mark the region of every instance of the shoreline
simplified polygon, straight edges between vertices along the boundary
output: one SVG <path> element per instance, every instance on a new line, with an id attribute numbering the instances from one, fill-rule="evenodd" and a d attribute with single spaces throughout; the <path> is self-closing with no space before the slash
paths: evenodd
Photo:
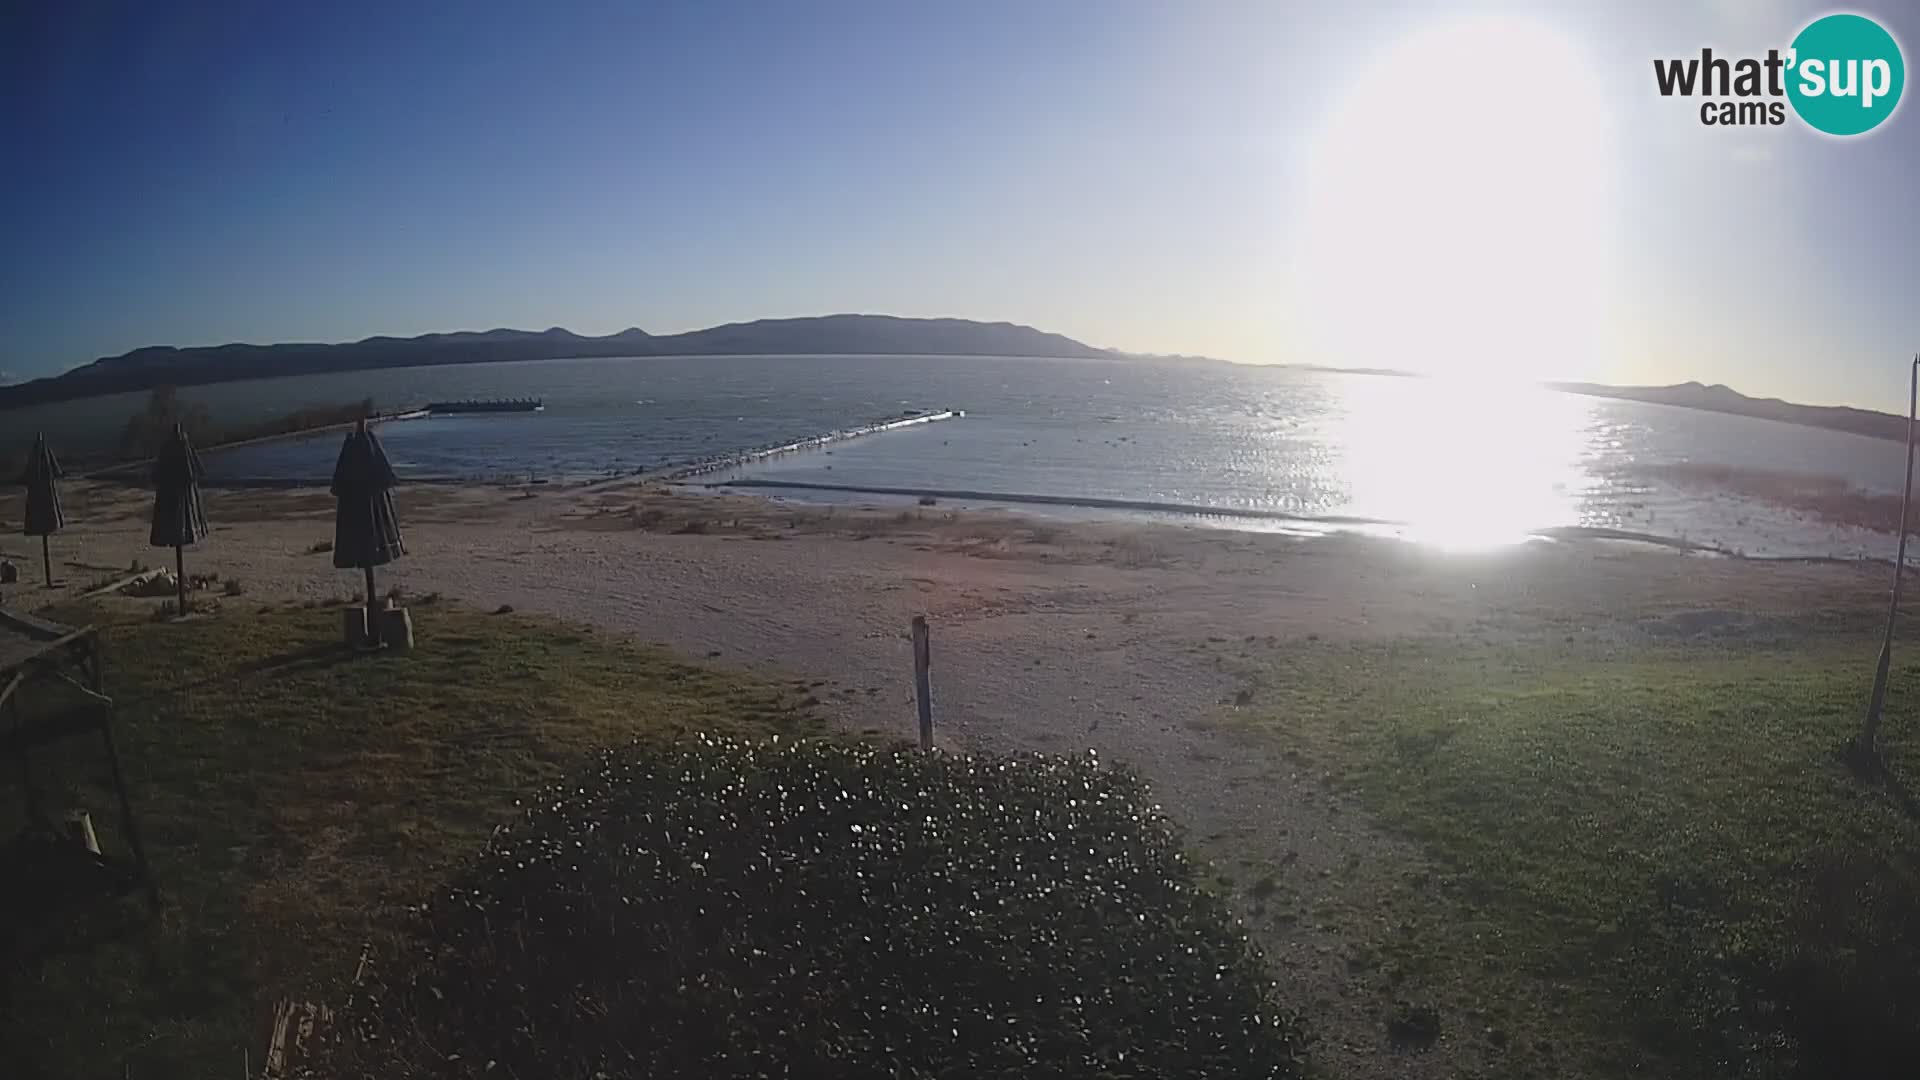
<path id="1" fill-rule="evenodd" d="M 513 493 L 516 499 L 544 493 L 563 497 L 605 494 L 648 485 L 688 492 L 701 499 L 745 498 L 773 509 L 804 507 L 814 510 L 878 511 L 900 505 L 805 498 L 808 493 L 911 500 L 921 509 L 937 507 L 923 499 L 950 500 L 949 512 L 1020 515 L 1024 506 L 1093 512 L 1085 515 L 1044 518 L 1050 524 L 1077 524 L 1205 530 L 1253 536 L 1280 536 L 1298 540 L 1345 535 L 1425 547 L 1421 540 L 1401 534 L 1409 522 L 1353 515 L 1312 515 L 1254 508 L 1084 496 L 997 492 L 964 489 L 846 485 L 762 479 L 690 481 L 678 470 L 620 475 L 588 480 L 523 479 L 508 477 L 406 476 L 401 485 L 448 492 Z M 1512 540 L 1487 545 L 1488 551 L 1537 541 L 1622 543 L 1692 555 L 1746 562 L 1854 566 L 1892 566 L 1893 558 L 1878 555 L 1782 554 L 1756 553 L 1661 533 L 1588 525 L 1543 525 L 1516 531 Z M 327 480 L 277 477 L 239 477 L 205 481 L 201 489 L 210 492 L 301 495 L 326 492 Z M 792 444 L 730 456 L 755 460 L 801 451 L 859 435 L 835 433 L 819 443 Z M 141 477 L 89 473 L 80 478 L 144 491 Z M 727 464 L 699 464 L 690 475 L 722 470 L 743 463 L 730 460 Z M 1267 522 L 1283 527 L 1274 529 L 1247 528 L 1242 522 Z M 257 443 L 297 436 L 290 433 L 248 441 Z M 1909 565 L 1920 567 L 1920 550 L 1909 556 Z M 344 430 L 344 424 L 317 430 Z"/>
<path id="2" fill-rule="evenodd" d="M 552 477 L 420 475 L 406 477 L 406 483 L 433 487 L 511 489 L 531 498 L 535 491 L 591 493 L 650 483 L 709 493 L 729 493 L 782 501 L 780 493 L 853 496 L 912 500 L 925 507 L 943 499 L 976 504 L 985 509 L 1012 509 L 1027 506 L 1114 513 L 1110 520 L 1198 526 L 1237 531 L 1277 531 L 1309 536 L 1349 533 L 1418 543 L 1404 533 L 1413 523 L 1391 518 L 1343 514 L 1312 514 L 1262 508 L 1087 495 L 996 491 L 966 488 L 848 484 L 738 476 L 704 481 L 700 478 L 885 432 L 966 417 L 965 410 L 950 409 L 914 410 L 788 442 L 714 454 L 699 459 L 590 477 Z M 1749 553 L 1742 547 L 1690 539 L 1685 535 L 1598 525 L 1536 525 L 1515 531 L 1510 542 L 1599 540 L 1643 545 L 1693 554 L 1757 561 L 1890 565 L 1893 560 L 1873 555 L 1808 552 Z M 209 490 L 297 492 L 325 487 L 324 477 L 242 476 L 210 479 L 202 485 Z M 352 423 L 343 422 L 208 447 L 208 455 L 347 429 Z M 86 478 L 134 484 L 142 461 L 84 474 Z M 406 409 L 374 416 L 374 424 L 429 416 L 425 409 Z M 1235 522 L 1270 522 L 1276 529 L 1250 529 Z M 844 505 L 844 500 L 822 498 L 815 505 Z"/>
<path id="3" fill-rule="evenodd" d="M 1163 524 L 1185 524 L 1180 519 L 1229 531 L 1268 532 L 1237 529 L 1230 521 L 1266 521 L 1303 526 L 1307 536 L 1354 535 L 1420 544 L 1393 531 L 1409 523 L 1390 519 L 1345 515 L 1313 515 L 1244 507 L 1224 507 L 1162 501 L 997 492 L 960 489 L 848 485 L 760 479 L 747 479 L 680 486 L 717 493 L 735 492 L 757 498 L 760 492 L 800 491 L 917 499 L 946 499 L 985 504 L 1029 505 L 1120 512 L 1118 517 L 1089 519 L 1122 522 L 1145 520 Z M 1518 534 L 1518 543 L 1529 540 L 1622 542 L 1692 554 L 1755 562 L 1891 566 L 1894 559 L 1870 556 L 1756 554 L 1670 535 L 1602 526 L 1548 525 L 1529 528 Z M 1919 553 L 1909 559 L 1909 565 L 1920 565 Z"/>

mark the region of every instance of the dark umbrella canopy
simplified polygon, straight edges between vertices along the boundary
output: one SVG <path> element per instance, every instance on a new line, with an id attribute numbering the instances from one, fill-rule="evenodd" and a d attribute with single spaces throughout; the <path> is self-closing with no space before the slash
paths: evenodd
<path id="1" fill-rule="evenodd" d="M 367 568 L 387 564 L 405 553 L 391 493 L 398 480 L 378 439 L 363 423 L 346 437 L 336 464 L 330 489 L 337 501 L 333 562 L 337 568 Z"/>
<path id="2" fill-rule="evenodd" d="M 39 434 L 32 448 L 22 480 L 27 489 L 24 535 L 44 537 L 61 530 L 64 524 L 58 481 L 64 475 L 55 455 L 47 444 L 44 435 Z"/>
<path id="3" fill-rule="evenodd" d="M 155 500 L 149 544 L 156 547 L 178 547 L 194 544 L 208 533 L 199 487 L 205 472 L 190 440 L 180 425 L 176 425 L 155 460 L 152 476 L 155 492 Z"/>

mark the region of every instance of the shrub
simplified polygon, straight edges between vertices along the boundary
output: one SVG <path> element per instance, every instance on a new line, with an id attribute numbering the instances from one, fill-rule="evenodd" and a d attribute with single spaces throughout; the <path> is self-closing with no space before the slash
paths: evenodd
<path id="1" fill-rule="evenodd" d="M 917 503 L 922 506 L 932 506 L 937 504 L 937 498 L 930 494 L 920 495 Z"/>
<path id="2" fill-rule="evenodd" d="M 1170 828 L 1133 774 L 1102 769 L 1091 759 L 949 756 L 819 742 L 754 744 L 701 737 L 695 742 L 604 751 L 587 777 L 548 790 L 518 824 L 498 830 L 477 864 L 420 910 L 418 954 L 392 967 L 349 1017 L 351 1070 L 386 1076 L 1084 1076 L 1299 1077 L 1301 1039 L 1250 944 L 1197 881 Z"/>
<path id="3" fill-rule="evenodd" d="M 241 596 L 245 590 L 243 584 L 238 578 L 229 578 L 224 582 L 223 591 L 227 596 Z"/>
<path id="4" fill-rule="evenodd" d="M 674 534 L 693 535 L 705 534 L 708 530 L 708 522 L 703 519 L 690 519 L 674 530 Z"/>

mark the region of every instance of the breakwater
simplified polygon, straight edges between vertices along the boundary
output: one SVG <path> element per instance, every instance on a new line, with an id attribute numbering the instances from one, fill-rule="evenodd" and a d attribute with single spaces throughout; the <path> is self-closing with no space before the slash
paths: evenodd
<path id="1" fill-rule="evenodd" d="M 853 439 L 903 428 L 965 417 L 965 410 L 945 409 L 934 411 L 914 411 L 867 424 L 840 429 L 804 439 L 779 445 L 728 453 L 671 466 L 662 471 L 664 478 L 671 482 L 680 482 L 729 470 L 772 458 L 819 448 Z"/>

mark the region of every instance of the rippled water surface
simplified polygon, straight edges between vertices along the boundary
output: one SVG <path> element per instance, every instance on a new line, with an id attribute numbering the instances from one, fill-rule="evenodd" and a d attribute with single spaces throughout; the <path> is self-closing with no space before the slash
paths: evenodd
<path id="1" fill-rule="evenodd" d="M 1646 475 L 1644 466 L 1684 463 L 1839 477 L 1867 491 L 1898 492 L 1903 457 L 1896 443 L 1739 417 L 1541 391 L 1459 386 L 1426 380 L 1177 362 L 865 356 L 602 359 L 406 369 L 225 384 L 183 391 L 228 424 L 265 419 L 304 405 L 372 396 L 383 409 L 445 398 L 542 396 L 542 413 L 441 418 L 384 425 L 382 437 L 403 476 L 577 479 L 666 466 L 731 451 L 792 441 L 913 408 L 961 408 L 968 416 L 760 462 L 723 476 L 787 482 L 1097 499 L 1372 519 L 1387 531 L 1446 546 L 1483 546 L 1547 527 L 1581 525 L 1646 532 L 1760 554 L 1885 555 L 1886 538 L 1738 496 L 1674 488 Z M 324 478 L 339 440 L 333 435 L 209 455 L 215 478 Z M 136 394 L 16 412 L 15 432 L 44 427 L 70 445 L 106 444 L 142 399 Z M 861 496 L 791 490 L 789 497 L 857 498 Z M 1286 527 L 1240 518 L 1239 527 Z"/>

